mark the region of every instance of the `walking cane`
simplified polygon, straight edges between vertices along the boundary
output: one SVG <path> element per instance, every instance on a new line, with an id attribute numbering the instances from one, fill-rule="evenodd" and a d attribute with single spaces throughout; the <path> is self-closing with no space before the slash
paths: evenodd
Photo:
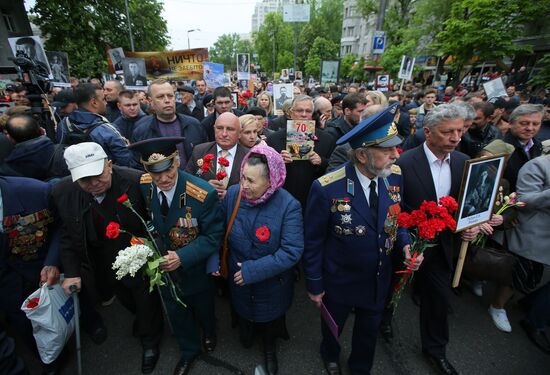
<path id="1" fill-rule="evenodd" d="M 77 363 L 78 375 L 82 375 L 82 371 L 81 348 L 80 329 L 79 314 L 80 310 L 79 306 L 78 291 L 77 286 L 73 284 L 69 288 L 73 297 L 74 305 L 75 330 L 76 339 Z"/>

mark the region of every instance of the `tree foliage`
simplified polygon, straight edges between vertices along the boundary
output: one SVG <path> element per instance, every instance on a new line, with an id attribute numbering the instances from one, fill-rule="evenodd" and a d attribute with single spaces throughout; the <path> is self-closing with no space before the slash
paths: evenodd
<path id="1" fill-rule="evenodd" d="M 316 77 L 320 77 L 320 69 L 321 61 L 326 60 L 333 60 L 337 58 L 339 47 L 336 43 L 323 37 L 319 36 L 314 41 L 309 51 L 308 58 L 306 61 L 305 66 L 306 75 Z"/>
<path id="2" fill-rule="evenodd" d="M 288 61 L 279 61 L 279 57 L 284 57 L 283 51 L 293 54 L 293 32 L 290 24 L 283 22 L 282 14 L 276 13 L 270 13 L 265 16 L 264 22 L 260 29 L 255 35 L 255 49 L 258 55 L 258 59 L 262 67 L 262 70 L 272 72 L 273 60 L 275 58 L 275 71 L 291 67 L 288 65 L 282 65 L 283 62 L 286 64 Z"/>
<path id="3" fill-rule="evenodd" d="M 546 53 L 542 59 L 537 62 L 537 65 L 542 68 L 530 79 L 528 83 L 538 88 L 543 88 L 550 89 L 550 53 Z"/>
<path id="4" fill-rule="evenodd" d="M 529 47 L 517 45 L 513 40 L 522 34 L 524 17 L 518 1 L 512 0 L 463 0 L 454 2 L 450 16 L 444 23 L 444 30 L 437 35 L 438 41 L 437 45 L 443 53 L 453 56 L 453 65 L 456 71 L 460 72 L 463 66 L 471 61 L 475 57 L 482 61 L 500 59 L 521 51 L 528 51 Z"/>
<path id="5" fill-rule="evenodd" d="M 127 21 L 124 0 L 98 0 L 62 1 L 36 0 L 35 6 L 31 10 L 32 19 L 40 28 L 46 39 L 45 49 L 53 51 L 63 51 L 68 53 L 72 74 L 80 77 L 97 76 L 107 71 L 106 62 L 106 49 L 114 47 L 121 47 L 125 50 L 130 50 L 130 42 L 127 29 Z M 170 41 L 167 32 L 166 22 L 161 16 L 162 4 L 156 0 L 129 0 L 129 10 L 136 51 L 149 51 L 164 50 Z"/>
<path id="6" fill-rule="evenodd" d="M 216 63 L 224 64 L 224 68 L 227 70 L 236 70 L 237 64 L 236 58 L 238 53 L 246 53 L 253 54 L 253 48 L 252 43 L 248 40 L 242 40 L 237 33 L 231 34 L 224 34 L 220 36 L 209 51 L 209 60 Z"/>

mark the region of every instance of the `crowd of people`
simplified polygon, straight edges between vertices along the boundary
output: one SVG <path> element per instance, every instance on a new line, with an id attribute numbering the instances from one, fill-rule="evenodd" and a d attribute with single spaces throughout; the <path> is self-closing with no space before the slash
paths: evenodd
<path id="1" fill-rule="evenodd" d="M 32 351 L 35 347 L 31 324 L 19 307 L 41 283 L 60 283 L 69 296 L 75 288 L 80 294 L 81 326 L 95 344 L 103 344 L 108 334 L 100 309 L 116 299 L 135 316 L 132 333 L 142 345 L 141 372 L 152 373 L 158 360 L 164 323 L 167 319 L 182 354 L 173 374 L 188 374 L 199 355 L 216 351 L 218 320 L 238 326 L 241 345 L 250 349 L 256 336 L 262 337 L 265 373 L 278 374 L 277 340 L 289 338 L 285 316 L 294 300 L 294 283 L 303 274 L 309 299 L 328 319 L 322 319 L 320 355 L 328 374 L 341 374 L 339 336 L 349 315 L 354 314 L 353 339 L 347 364 L 352 374 L 370 374 L 378 333 L 390 343 L 393 337 L 391 301 L 396 271 L 407 269 L 417 273 L 411 295 L 420 308 L 420 340 L 423 354 L 439 374 L 458 374 L 445 353 L 450 340 L 448 316 L 452 277 L 461 240 L 472 241 L 481 233 L 489 238 L 491 246 L 512 257 L 514 265 L 498 284 L 488 312 L 498 330 L 512 332 L 505 307 L 514 295 L 523 297 L 520 301 L 526 312 L 519 325 L 537 348 L 550 355 L 550 342 L 545 332 L 550 315 L 550 283 L 542 285 L 544 267 L 550 263 L 545 239 L 550 218 L 550 93 L 525 86 L 518 92 L 510 80 L 505 97 L 489 98 L 468 81 L 456 87 L 432 87 L 410 82 L 389 92 L 373 91 L 361 84 L 345 83 L 324 87 L 294 83 L 292 97 L 277 105 L 283 112 L 274 112 L 271 82 L 255 82 L 254 90 L 238 90 L 238 86 L 209 88 L 204 80 L 188 82 L 150 81 L 146 92 L 127 90 L 119 80 L 108 81 L 71 79 L 72 89 L 55 88 L 44 98 L 44 108 L 51 108 L 53 132 L 33 116 L 25 85 L 7 85 L 4 101 L 11 105 L 0 117 L 0 310 L 5 316 L 0 334 L 1 368 L 9 374 L 27 373 L 5 331 L 17 332 Z M 411 235 L 396 220 L 398 213 L 418 209 L 424 201 L 436 201 L 447 195 L 459 199 L 464 166 L 469 158 L 507 154 L 501 186 L 527 205 L 492 216 L 490 221 L 456 234 L 445 230 L 425 255 L 411 256 Z M 118 280 L 112 266 L 119 250 L 126 248 L 133 237 L 147 237 L 146 228 L 124 203 L 125 198 L 150 225 L 165 256 L 159 267 L 173 279 L 179 297 L 166 285 L 149 291 L 149 281 L 143 274 Z M 287 146 L 288 120 L 314 120 L 313 147 L 305 160 L 295 160 Z M 216 294 L 227 296 L 231 307 L 231 317 L 216 317 Z M 486 279 L 466 278 L 465 283 L 481 297 Z M 113 241 L 106 231 L 113 220 L 125 230 Z M 43 363 L 43 374 L 59 374 L 60 362 Z"/>

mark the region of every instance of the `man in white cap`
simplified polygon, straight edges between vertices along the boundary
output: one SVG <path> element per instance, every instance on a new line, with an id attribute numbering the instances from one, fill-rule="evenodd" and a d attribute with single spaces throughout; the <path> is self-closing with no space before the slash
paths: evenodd
<path id="1" fill-rule="evenodd" d="M 133 207 L 145 219 L 147 215 L 145 203 L 140 191 L 140 182 L 143 172 L 114 165 L 99 144 L 91 142 L 84 142 L 65 149 L 64 157 L 72 176 L 63 179 L 53 188 L 52 195 L 63 223 L 61 231 L 60 250 L 61 261 L 65 271 L 64 290 L 70 294 L 70 285 L 76 285 L 79 291 L 84 284 L 82 303 L 86 300 L 87 290 L 96 287 L 100 293 L 106 290 L 114 292 L 122 304 L 135 314 L 133 334 L 140 337 L 143 349 L 142 364 L 142 373 L 149 373 L 153 371 L 159 356 L 158 346 L 161 336 L 163 320 L 160 301 L 157 291 L 149 293 L 147 280 L 140 276 L 126 277 L 119 281 L 115 280 L 115 274 L 111 267 L 119 250 L 126 248 L 130 242 L 130 235 L 122 232 L 116 239 L 107 239 L 106 228 L 110 222 L 117 222 L 122 229 L 137 236 L 145 237 L 145 229 L 137 216 L 116 200 L 126 193 Z M 106 339 L 106 329 L 99 314 L 92 309 L 83 307 L 82 319 L 83 327 L 98 345 Z M 97 285 L 91 285 L 86 273 L 82 270 L 85 263 L 93 270 Z"/>

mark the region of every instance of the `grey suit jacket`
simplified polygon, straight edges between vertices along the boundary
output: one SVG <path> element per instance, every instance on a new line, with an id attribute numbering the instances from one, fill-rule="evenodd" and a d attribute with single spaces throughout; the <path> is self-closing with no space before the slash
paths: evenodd
<path id="1" fill-rule="evenodd" d="M 517 191 L 519 200 L 526 203 L 526 206 L 518 209 L 518 225 L 505 232 L 509 251 L 531 260 L 550 265 L 550 254 L 548 248 L 550 241 L 550 232 L 548 229 L 550 226 L 550 155 L 535 158 L 526 163 L 519 171 L 517 182 Z"/>
<path id="2" fill-rule="evenodd" d="M 348 157 L 348 153 L 351 148 L 350 143 L 345 143 L 336 147 L 330 157 L 327 168 L 326 173 L 332 172 L 338 168 L 343 164 L 348 161 L 349 161 Z"/>

